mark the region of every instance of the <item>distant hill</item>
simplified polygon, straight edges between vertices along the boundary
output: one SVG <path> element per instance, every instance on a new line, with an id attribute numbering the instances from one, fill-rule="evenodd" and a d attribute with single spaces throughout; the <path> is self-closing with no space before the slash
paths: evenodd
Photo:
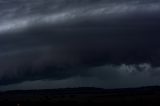
<path id="1" fill-rule="evenodd" d="M 114 93 L 118 94 L 121 93 L 119 94 L 124 93 L 122 94 L 127 93 L 132 93 L 130 94 L 141 93 L 139 94 L 143 93 L 147 93 L 145 94 L 159 92 L 160 90 L 160 86 L 149 86 L 147 87 L 132 88 L 128 88 L 112 89 L 97 88 L 93 87 L 85 87 L 71 88 L 67 88 L 51 89 L 41 89 L 37 90 L 39 89 L 35 90 L 12 90 L 1 92 L 0 93 L 1 95 L 10 94 L 12 95 L 17 94 L 33 94 L 31 93 L 36 94 L 48 94 L 48 93 L 53 95 L 57 95 L 58 93 L 58 95 L 71 94 L 84 94 L 88 93 L 86 94 L 103 93 L 109 93 L 107 94 L 112 93 L 110 94 Z"/>

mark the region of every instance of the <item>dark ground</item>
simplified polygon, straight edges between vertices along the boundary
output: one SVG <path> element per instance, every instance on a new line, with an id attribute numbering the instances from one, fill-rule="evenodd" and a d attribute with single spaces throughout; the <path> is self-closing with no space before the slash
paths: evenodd
<path id="1" fill-rule="evenodd" d="M 35 106 L 40 105 L 45 106 L 64 105 L 81 105 L 83 104 L 92 105 L 96 104 L 101 105 L 123 105 L 132 106 L 139 105 L 152 106 L 160 104 L 160 87 L 156 86 L 152 87 L 133 88 L 123 89 L 115 89 L 109 90 L 97 88 L 67 88 L 63 89 L 43 90 L 33 90 L 11 91 L 1 92 L 0 95 L 0 106 L 6 106 L 4 105 L 13 106 L 23 106 Z"/>

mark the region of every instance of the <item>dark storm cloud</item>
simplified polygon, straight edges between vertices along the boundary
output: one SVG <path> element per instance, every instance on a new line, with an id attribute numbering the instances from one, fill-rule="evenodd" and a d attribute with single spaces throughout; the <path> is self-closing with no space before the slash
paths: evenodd
<path id="1" fill-rule="evenodd" d="M 159 38 L 160 30 L 160 2 L 155 0 L 142 1 L 136 0 L 123 0 L 117 1 L 107 0 L 96 0 L 92 1 L 90 0 L 82 1 L 74 0 L 76 1 L 50 0 L 46 1 L 42 0 L 40 2 L 34 1 L 30 1 L 20 0 L 22 1 L 6 2 L 3 1 L 0 5 L 11 5 L 11 7 L 1 7 L 0 36 L 0 84 L 2 85 L 27 81 L 49 79 L 55 80 L 78 76 L 87 76 L 92 73 L 88 70 L 93 67 L 102 66 L 108 64 L 116 65 L 127 64 L 138 64 L 147 63 L 154 67 L 158 67 L 160 64 L 159 58 L 160 48 Z M 112 73 L 108 68 L 107 73 Z M 113 76 L 117 74 L 114 70 Z M 18 3 L 20 7 L 17 7 Z"/>

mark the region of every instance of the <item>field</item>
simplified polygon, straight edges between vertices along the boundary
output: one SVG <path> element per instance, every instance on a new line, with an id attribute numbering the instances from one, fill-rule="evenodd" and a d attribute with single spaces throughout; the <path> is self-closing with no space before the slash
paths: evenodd
<path id="1" fill-rule="evenodd" d="M 111 90 L 96 88 L 72 88 L 43 90 L 31 90 L 13 91 L 1 92 L 0 95 L 0 104 L 3 104 L 3 106 L 7 105 L 14 106 L 36 106 L 40 104 L 41 105 L 46 106 L 61 105 L 59 104 L 66 105 L 72 105 L 70 104 L 77 105 L 87 104 L 89 105 L 94 104 L 117 105 L 127 105 L 132 106 L 139 105 L 152 106 L 156 104 L 160 104 L 160 87 L 154 87 L 156 86 L 152 87 L 149 87 L 121 89 L 109 89 Z"/>

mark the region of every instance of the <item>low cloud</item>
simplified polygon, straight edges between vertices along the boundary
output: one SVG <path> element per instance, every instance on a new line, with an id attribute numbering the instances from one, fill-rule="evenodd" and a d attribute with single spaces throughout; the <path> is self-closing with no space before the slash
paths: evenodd
<path id="1" fill-rule="evenodd" d="M 160 81 L 160 69 L 159 67 L 155 68 L 150 65 L 151 64 L 143 63 L 145 64 L 134 65 L 136 64 L 128 65 L 124 64 L 120 65 L 107 65 L 90 68 L 84 71 L 81 71 L 81 74 L 77 74 L 69 78 L 65 78 L 60 80 L 51 80 L 53 79 L 44 80 L 26 81 L 21 83 L 8 85 L 6 86 L 1 86 L 0 89 L 3 90 L 30 89 L 46 89 L 59 88 L 85 87 L 99 87 L 111 89 L 112 88 L 124 88 L 133 87 L 150 86 L 159 85 Z M 75 70 L 73 71 L 77 71 L 79 70 Z"/>

